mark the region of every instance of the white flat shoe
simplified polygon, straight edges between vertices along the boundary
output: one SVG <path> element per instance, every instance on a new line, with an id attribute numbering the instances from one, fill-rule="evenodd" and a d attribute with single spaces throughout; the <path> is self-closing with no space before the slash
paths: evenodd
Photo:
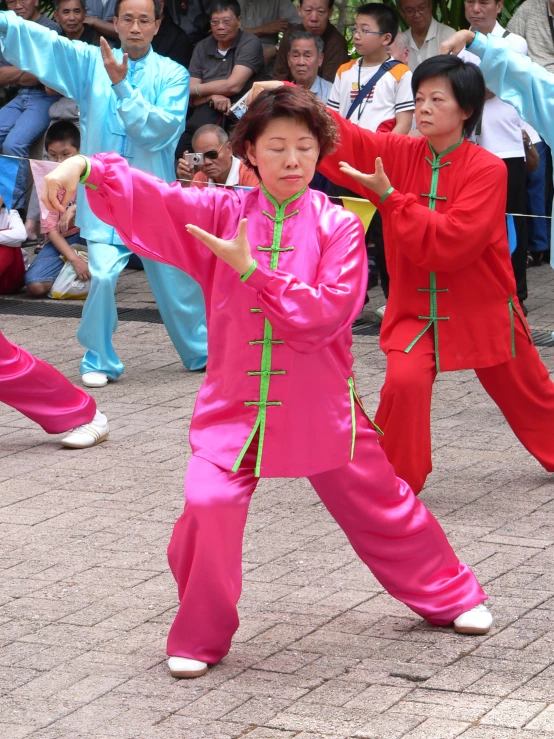
<path id="1" fill-rule="evenodd" d="M 488 633 L 493 623 L 493 617 L 486 605 L 482 603 L 459 615 L 454 621 L 454 629 L 457 633 L 478 635 Z"/>
<path id="2" fill-rule="evenodd" d="M 90 423 L 82 425 L 74 429 L 65 437 L 61 440 L 61 444 L 65 447 L 69 448 L 80 449 L 91 447 L 100 443 L 108 437 L 109 433 L 109 427 L 107 418 L 97 410 L 94 418 Z"/>
<path id="3" fill-rule="evenodd" d="M 87 387 L 96 388 L 104 387 L 108 382 L 108 378 L 106 374 L 102 372 L 93 371 L 85 373 L 81 376 L 82 383 Z"/>
<path id="4" fill-rule="evenodd" d="M 207 673 L 208 669 L 208 664 L 204 662 L 182 657 L 169 657 L 167 664 L 172 676 L 176 678 L 193 678 L 201 676 Z"/>

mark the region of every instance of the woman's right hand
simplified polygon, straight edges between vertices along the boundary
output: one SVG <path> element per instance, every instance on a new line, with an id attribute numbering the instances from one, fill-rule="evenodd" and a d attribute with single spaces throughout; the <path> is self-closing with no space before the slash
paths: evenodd
<path id="1" fill-rule="evenodd" d="M 64 213 L 69 202 L 75 199 L 80 178 L 84 175 L 87 167 L 86 159 L 80 155 L 76 155 L 59 164 L 52 172 L 45 176 L 41 199 L 48 210 L 57 212 Z M 58 193 L 61 190 L 65 191 L 61 203 L 58 199 Z"/>
<path id="2" fill-rule="evenodd" d="M 254 82 L 250 91 L 247 98 L 246 103 L 249 106 L 258 95 L 262 92 L 267 90 L 275 89 L 285 84 L 281 81 L 269 81 L 260 81 Z"/>

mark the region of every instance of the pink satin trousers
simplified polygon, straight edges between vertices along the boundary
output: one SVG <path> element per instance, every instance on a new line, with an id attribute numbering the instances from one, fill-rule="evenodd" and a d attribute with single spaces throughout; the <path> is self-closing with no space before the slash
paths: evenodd
<path id="1" fill-rule="evenodd" d="M 38 424 L 47 432 L 52 434 L 61 433 L 91 421 L 96 411 L 96 404 L 93 398 L 70 382 L 56 369 L 42 360 L 38 359 L 22 348 L 12 343 L 0 331 L 0 401 L 14 408 Z"/>
<path id="2" fill-rule="evenodd" d="M 433 624 L 447 625 L 463 612 L 484 601 L 487 597 L 470 569 L 458 560 L 439 524 L 403 480 L 397 478 L 378 442 L 378 437 L 361 412 L 357 410 L 357 432 L 354 459 L 346 466 L 312 476 L 309 480 L 325 505 L 347 536 L 355 551 L 389 593 Z M 253 473 L 255 450 L 251 447 L 244 459 L 244 466 L 235 473 L 225 470 L 202 458 L 192 456 L 188 466 L 185 483 L 186 506 L 176 523 L 168 550 L 169 565 L 177 582 L 180 606 L 168 636 L 167 653 L 215 664 L 229 652 L 232 637 L 239 625 L 237 607 L 242 585 L 242 541 L 249 503 L 258 482 Z"/>

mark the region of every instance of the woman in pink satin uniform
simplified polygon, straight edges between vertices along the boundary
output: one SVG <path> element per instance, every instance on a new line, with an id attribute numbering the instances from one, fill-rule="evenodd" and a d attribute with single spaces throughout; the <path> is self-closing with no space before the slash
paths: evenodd
<path id="1" fill-rule="evenodd" d="M 326 109 L 300 88 L 283 87 L 260 95 L 234 129 L 234 151 L 259 173 L 263 185 L 249 192 L 169 185 L 131 167 L 115 153 L 66 161 L 48 177 L 43 198 L 49 207 L 60 208 L 56 195 L 59 187 L 74 193 L 80 176 L 94 214 L 115 227 L 125 244 L 137 254 L 177 266 L 193 276 L 202 286 L 206 302 L 209 340 L 208 374 L 199 392 L 190 429 L 191 457 L 185 480 L 186 506 L 175 526 L 168 552 L 170 566 L 178 584 L 180 606 L 168 637 L 169 669 L 175 677 L 197 677 L 226 655 L 239 622 L 237 608 L 241 587 L 242 541 L 248 506 L 259 477 L 307 477 L 362 559 L 388 592 L 435 625 L 451 624 L 463 633 L 486 633 L 493 619 L 483 603 L 487 598 L 470 569 L 458 561 L 438 523 L 402 480 L 397 479 L 378 443 L 378 432 L 367 416 L 356 393 L 353 372 L 351 324 L 362 308 L 367 272 L 363 227 L 356 216 L 331 203 L 324 194 L 307 189 L 319 160 L 333 149 L 337 130 Z"/>

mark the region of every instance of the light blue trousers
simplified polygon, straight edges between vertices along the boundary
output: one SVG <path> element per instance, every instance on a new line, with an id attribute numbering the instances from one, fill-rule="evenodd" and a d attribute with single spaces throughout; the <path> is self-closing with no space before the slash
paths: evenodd
<path id="1" fill-rule="evenodd" d="M 112 336 L 118 325 L 115 291 L 118 278 L 132 254 L 125 246 L 95 242 L 88 240 L 89 270 L 92 276 L 90 292 L 84 305 L 81 323 L 77 331 L 78 342 L 87 350 L 80 365 L 81 374 L 93 371 L 103 371 L 110 379 L 115 380 L 122 374 L 124 366 L 114 350 Z M 184 365 L 191 370 L 204 368 L 207 360 L 207 338 L 204 297 L 200 287 L 190 276 L 174 267 L 143 258 L 144 268 L 166 329 Z"/>

